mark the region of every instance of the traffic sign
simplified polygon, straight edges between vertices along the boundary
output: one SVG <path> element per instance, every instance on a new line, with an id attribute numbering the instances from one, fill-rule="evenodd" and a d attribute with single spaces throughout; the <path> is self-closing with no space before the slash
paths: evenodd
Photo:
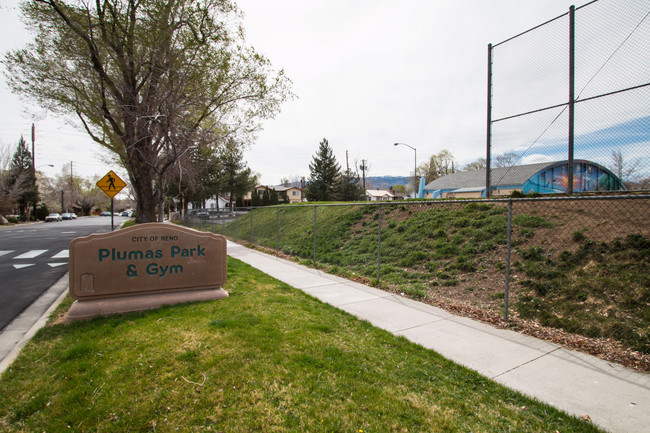
<path id="1" fill-rule="evenodd" d="M 112 199 L 115 195 L 121 191 L 126 185 L 124 181 L 111 170 L 101 179 L 95 184 Z"/>

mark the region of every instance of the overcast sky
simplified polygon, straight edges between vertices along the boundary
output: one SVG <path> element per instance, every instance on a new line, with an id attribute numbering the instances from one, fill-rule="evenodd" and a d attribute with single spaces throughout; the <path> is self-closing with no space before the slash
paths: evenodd
<path id="1" fill-rule="evenodd" d="M 322 139 L 327 138 L 340 164 L 345 168 L 347 150 L 351 169 L 363 159 L 367 161 L 370 176 L 393 175 L 409 176 L 413 169 L 415 152 L 404 146 L 393 146 L 393 142 L 404 142 L 417 149 L 418 164 L 443 149 L 449 149 L 461 165 L 485 156 L 487 43 L 497 43 L 568 11 L 572 2 L 568 0 L 468 0 L 462 2 L 450 0 L 329 0 L 325 2 L 305 0 L 239 0 L 237 4 L 243 12 L 247 41 L 293 81 L 293 91 L 298 97 L 285 103 L 280 114 L 264 123 L 264 129 L 245 155 L 248 165 L 260 175 L 261 183 L 275 185 L 283 179 L 310 175 L 308 166 Z M 60 172 L 64 164 L 72 162 L 74 172 L 83 176 L 104 175 L 109 169 L 120 170 L 101 158 L 106 153 L 79 130 L 65 125 L 65 121 L 20 100 L 9 92 L 2 76 L 0 80 L 0 145 L 10 145 L 13 150 L 21 134 L 30 142 L 32 121 L 36 126 L 36 167 L 48 175 Z M 0 0 L 0 51 L 21 47 L 31 38 L 18 19 L 17 0 Z"/>

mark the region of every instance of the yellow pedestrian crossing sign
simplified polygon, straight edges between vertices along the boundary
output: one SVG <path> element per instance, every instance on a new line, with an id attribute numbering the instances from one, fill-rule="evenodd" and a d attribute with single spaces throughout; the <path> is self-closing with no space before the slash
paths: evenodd
<path id="1" fill-rule="evenodd" d="M 101 179 L 95 184 L 112 199 L 115 195 L 121 191 L 126 185 L 124 181 L 111 170 Z"/>

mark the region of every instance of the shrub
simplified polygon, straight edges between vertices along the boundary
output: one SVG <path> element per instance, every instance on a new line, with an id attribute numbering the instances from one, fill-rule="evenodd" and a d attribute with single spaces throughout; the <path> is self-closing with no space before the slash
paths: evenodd
<path id="1" fill-rule="evenodd" d="M 416 251 L 412 252 L 399 262 L 399 265 L 405 267 L 411 267 L 427 259 L 428 255 L 422 251 Z"/>
<path id="2" fill-rule="evenodd" d="M 513 217 L 513 223 L 517 225 L 522 227 L 535 228 L 552 228 L 553 224 L 542 217 L 531 215 L 517 215 Z"/>
<path id="3" fill-rule="evenodd" d="M 586 229 L 582 228 L 584 229 L 578 230 L 572 233 L 572 240 L 575 242 L 580 242 L 584 240 L 585 238 L 585 234 Z"/>

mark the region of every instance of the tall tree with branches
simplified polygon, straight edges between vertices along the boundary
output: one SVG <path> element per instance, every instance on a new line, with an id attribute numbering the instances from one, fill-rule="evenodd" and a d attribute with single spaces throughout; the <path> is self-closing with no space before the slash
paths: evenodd
<path id="1" fill-rule="evenodd" d="M 35 174 L 32 155 L 28 149 L 27 144 L 22 136 L 21 136 L 11 162 L 8 173 L 7 186 L 7 193 L 10 199 L 16 203 L 18 207 L 20 215 L 24 218 L 28 215 L 30 205 L 39 199 L 37 187 L 35 180 Z"/>
<path id="2" fill-rule="evenodd" d="M 426 178 L 426 183 L 429 183 L 438 178 L 454 172 L 455 170 L 455 160 L 453 155 L 448 149 L 443 149 L 437 154 L 431 155 L 428 160 L 425 160 L 418 168 L 418 174 Z"/>
<path id="3" fill-rule="evenodd" d="M 313 157 L 312 161 L 309 165 L 310 173 L 310 177 L 307 183 L 306 192 L 306 196 L 309 201 L 331 201 L 338 198 L 338 192 L 340 173 L 341 169 L 333 153 L 332 149 L 329 145 L 328 140 L 324 138 L 320 143 L 318 151 Z"/>
<path id="4" fill-rule="evenodd" d="M 639 160 L 630 162 L 625 160 L 623 155 L 620 150 L 614 150 L 611 154 L 611 162 L 612 170 L 624 184 L 631 182 L 634 178 L 639 166 Z"/>
<path id="5" fill-rule="evenodd" d="M 230 23 L 241 17 L 231 0 L 96 0 L 30 0 L 21 4 L 24 22 L 37 34 L 35 40 L 25 48 L 9 52 L 4 59 L 9 84 L 15 92 L 30 97 L 57 113 L 75 116 L 92 139 L 116 154 L 128 173 L 137 201 L 136 213 L 138 222 L 156 221 L 156 205 L 161 201 L 165 188 L 155 186 L 175 162 L 193 147 L 208 147 L 228 136 L 255 134 L 261 120 L 276 115 L 281 104 L 290 94 L 289 81 L 281 71 L 273 71 L 268 60 L 244 44 L 242 29 Z"/>
<path id="6" fill-rule="evenodd" d="M 257 180 L 243 159 L 243 154 L 241 149 L 234 140 L 228 140 L 222 149 L 221 154 L 222 167 L 221 178 L 222 178 L 221 185 L 222 190 L 228 193 L 230 202 L 229 203 L 230 208 L 233 209 L 237 198 L 243 199 L 243 196 L 253 189 Z"/>

